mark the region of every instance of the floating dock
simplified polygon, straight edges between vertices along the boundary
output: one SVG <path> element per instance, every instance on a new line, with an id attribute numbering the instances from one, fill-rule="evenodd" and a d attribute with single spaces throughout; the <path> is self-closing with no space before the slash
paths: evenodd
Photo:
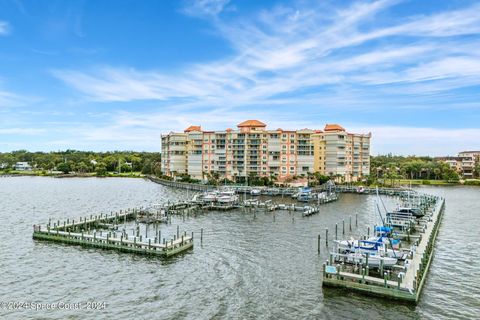
<path id="1" fill-rule="evenodd" d="M 137 233 L 129 236 L 126 232 L 117 232 L 118 224 L 124 223 L 129 220 L 136 219 L 137 215 L 141 209 L 130 209 L 125 211 L 117 213 L 103 214 L 78 219 L 77 221 L 68 219 L 62 222 L 58 221 L 52 224 L 50 220 L 46 226 L 36 225 L 33 226 L 33 239 L 38 240 L 42 240 L 105 249 L 117 250 L 125 252 L 168 257 L 185 251 L 189 249 L 193 248 L 193 232 L 190 236 L 185 232 L 181 235 L 177 226 L 177 234 L 173 236 L 173 239 L 166 240 L 165 238 L 161 239 L 161 232 L 155 231 L 154 238 L 142 237 L 139 233 L 137 228 Z"/>
<path id="2" fill-rule="evenodd" d="M 340 261 L 335 261 L 335 253 L 331 253 L 329 259 L 323 265 L 323 286 L 344 288 L 366 294 L 417 303 L 421 294 L 430 265 L 433 254 L 435 242 L 441 220 L 444 212 L 445 200 L 439 197 L 435 197 L 429 210 L 426 208 L 427 214 L 420 220 L 415 228 L 419 233 L 406 236 L 412 239 L 416 239 L 410 249 L 403 251 L 409 255 L 404 265 L 394 266 L 401 270 L 388 271 L 381 266 L 377 271 L 369 272 L 368 261 L 362 261 L 354 266 L 347 267 Z"/>

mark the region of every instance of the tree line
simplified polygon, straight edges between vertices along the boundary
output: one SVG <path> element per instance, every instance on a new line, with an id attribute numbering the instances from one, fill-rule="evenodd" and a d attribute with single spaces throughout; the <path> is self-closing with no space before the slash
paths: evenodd
<path id="1" fill-rule="evenodd" d="M 458 172 L 448 164 L 430 157 L 402 156 L 397 156 L 389 154 L 387 155 L 371 156 L 370 176 L 369 179 L 372 180 L 384 179 L 388 180 L 401 179 L 446 180 L 444 181 L 454 182 L 458 181 L 460 177 Z M 474 169 L 474 175 L 480 178 L 480 165 L 478 162 Z"/>
<path id="2" fill-rule="evenodd" d="M 160 173 L 160 153 L 148 152 L 121 151 L 101 152 L 71 150 L 47 152 L 31 152 L 24 150 L 19 150 L 5 153 L 0 153 L 0 165 L 4 171 L 12 171 L 17 162 L 27 162 L 37 171 L 50 171 L 54 170 L 66 173 L 74 172 L 77 173 L 95 173 L 98 175 L 105 175 L 110 172 L 140 172 L 144 174 Z"/>

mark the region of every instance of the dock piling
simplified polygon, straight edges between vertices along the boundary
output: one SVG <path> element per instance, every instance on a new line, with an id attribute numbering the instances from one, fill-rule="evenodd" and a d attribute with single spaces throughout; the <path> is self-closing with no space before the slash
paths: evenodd
<path id="1" fill-rule="evenodd" d="M 317 243 L 317 251 L 319 255 L 320 253 L 320 248 L 321 236 L 319 233 Z"/>
<path id="2" fill-rule="evenodd" d="M 327 248 L 328 246 L 328 228 L 325 229 L 326 235 L 325 241 Z"/>

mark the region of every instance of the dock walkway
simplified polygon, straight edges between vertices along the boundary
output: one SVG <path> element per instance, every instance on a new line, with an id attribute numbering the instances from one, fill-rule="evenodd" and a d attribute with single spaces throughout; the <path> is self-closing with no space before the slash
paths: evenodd
<path id="1" fill-rule="evenodd" d="M 49 241 L 106 249 L 118 250 L 124 252 L 136 253 L 168 257 L 187 250 L 193 247 L 193 232 L 190 237 L 186 233 L 180 234 L 177 227 L 177 233 L 171 240 L 160 239 L 160 234 L 155 234 L 155 238 L 143 238 L 137 234 L 137 236 L 129 236 L 125 233 L 119 234 L 117 231 L 101 230 L 107 227 L 114 227 L 127 222 L 125 221 L 136 219 L 138 214 L 143 208 L 138 209 L 130 209 L 116 213 L 102 214 L 78 219 L 77 221 L 68 219 L 62 223 L 59 221 L 53 223 L 49 222 L 46 226 L 36 225 L 33 226 L 33 239 Z"/>
<path id="2" fill-rule="evenodd" d="M 335 264 L 332 260 L 332 253 L 329 260 L 323 266 L 323 286 L 327 286 L 344 288 L 368 294 L 397 299 L 417 303 L 422 291 L 426 276 L 429 269 L 433 254 L 434 246 L 440 223 L 444 211 L 445 201 L 443 198 L 437 197 L 433 208 L 419 226 L 420 231 L 415 241 L 410 258 L 406 266 L 402 267 L 405 270 L 399 274 L 398 278 L 393 280 L 389 278 L 389 273 L 385 272 L 378 277 L 368 276 L 368 269 L 363 263 L 355 268 L 355 272 L 350 272 L 344 271 L 342 264 Z"/>

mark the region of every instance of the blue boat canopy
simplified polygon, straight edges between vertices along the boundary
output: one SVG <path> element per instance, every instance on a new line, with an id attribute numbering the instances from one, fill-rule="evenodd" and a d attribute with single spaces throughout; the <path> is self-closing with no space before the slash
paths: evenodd
<path id="1" fill-rule="evenodd" d="M 384 226 L 376 226 L 375 229 L 376 233 L 377 232 L 389 233 L 392 232 L 392 228 Z"/>

